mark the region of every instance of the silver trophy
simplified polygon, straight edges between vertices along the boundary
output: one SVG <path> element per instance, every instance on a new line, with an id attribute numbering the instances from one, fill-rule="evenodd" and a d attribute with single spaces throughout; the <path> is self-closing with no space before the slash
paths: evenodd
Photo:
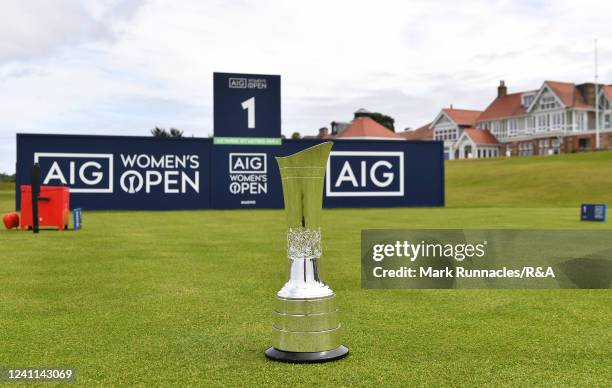
<path id="1" fill-rule="evenodd" d="M 340 359 L 348 354 L 348 348 L 340 344 L 340 329 L 334 291 L 322 281 L 318 267 L 318 262 L 322 254 L 320 219 L 322 211 L 323 184 L 326 165 L 333 143 L 327 142 L 309 148 L 287 157 L 277 157 L 282 183 L 287 224 L 287 252 L 289 260 L 289 279 L 277 294 L 273 316 L 273 346 L 266 350 L 265 354 L 270 359 L 288 362 L 322 362 Z"/>

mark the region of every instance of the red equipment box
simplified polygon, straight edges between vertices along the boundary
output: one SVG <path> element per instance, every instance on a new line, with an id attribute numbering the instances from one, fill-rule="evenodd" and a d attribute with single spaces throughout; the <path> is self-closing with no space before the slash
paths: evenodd
<path id="1" fill-rule="evenodd" d="M 61 186 L 41 186 L 38 204 L 39 227 L 56 227 L 60 230 L 64 229 L 68 229 L 69 221 L 69 188 Z M 21 194 L 21 229 L 24 230 L 28 227 L 33 228 L 32 209 L 32 201 L 31 186 L 27 185 L 20 186 Z"/>

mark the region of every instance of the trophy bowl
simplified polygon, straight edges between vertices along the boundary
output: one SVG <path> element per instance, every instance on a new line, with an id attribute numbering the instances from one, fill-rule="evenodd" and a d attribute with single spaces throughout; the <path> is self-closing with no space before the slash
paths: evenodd
<path id="1" fill-rule="evenodd" d="M 286 236 L 289 265 L 288 280 L 276 295 L 272 331 L 272 346 L 264 352 L 269 359 L 280 361 L 302 363 L 331 361 L 345 357 L 348 353 L 348 349 L 340 343 L 340 326 L 334 291 L 322 281 L 317 264 L 322 255 L 320 222 L 322 210 L 323 182 L 328 159 L 333 143 L 325 142 L 286 157 L 277 157 L 282 182 L 287 228 Z"/>

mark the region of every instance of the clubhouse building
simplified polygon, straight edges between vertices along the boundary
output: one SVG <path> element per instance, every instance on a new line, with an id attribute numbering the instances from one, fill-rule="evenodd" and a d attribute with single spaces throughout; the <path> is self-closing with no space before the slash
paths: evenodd
<path id="1" fill-rule="evenodd" d="M 450 108 L 442 109 L 432 122 L 417 129 L 400 134 L 403 138 L 413 140 L 439 140 L 444 141 L 445 159 L 485 158 L 503 156 L 545 155 L 592 150 L 596 148 L 596 116 L 599 120 L 600 140 L 600 148 L 612 148 L 612 85 L 599 85 L 597 92 L 594 83 L 577 84 L 564 82 L 545 81 L 538 89 L 508 94 L 504 81 L 500 81 L 495 99 L 482 111 Z M 595 112 L 598 103 L 599 115 Z"/>

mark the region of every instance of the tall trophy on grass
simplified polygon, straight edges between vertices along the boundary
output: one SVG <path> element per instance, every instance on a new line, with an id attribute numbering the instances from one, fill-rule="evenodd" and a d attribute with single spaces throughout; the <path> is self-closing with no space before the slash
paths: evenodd
<path id="1" fill-rule="evenodd" d="M 282 182 L 287 226 L 287 252 L 289 260 L 289 279 L 277 294 L 273 316 L 273 346 L 266 350 L 265 354 L 270 359 L 288 362 L 323 362 L 342 358 L 348 354 L 348 349 L 340 343 L 340 326 L 334 291 L 321 280 L 318 264 L 322 254 L 320 221 L 322 210 L 323 183 L 326 165 L 333 143 L 325 142 L 286 157 L 277 157 Z"/>

